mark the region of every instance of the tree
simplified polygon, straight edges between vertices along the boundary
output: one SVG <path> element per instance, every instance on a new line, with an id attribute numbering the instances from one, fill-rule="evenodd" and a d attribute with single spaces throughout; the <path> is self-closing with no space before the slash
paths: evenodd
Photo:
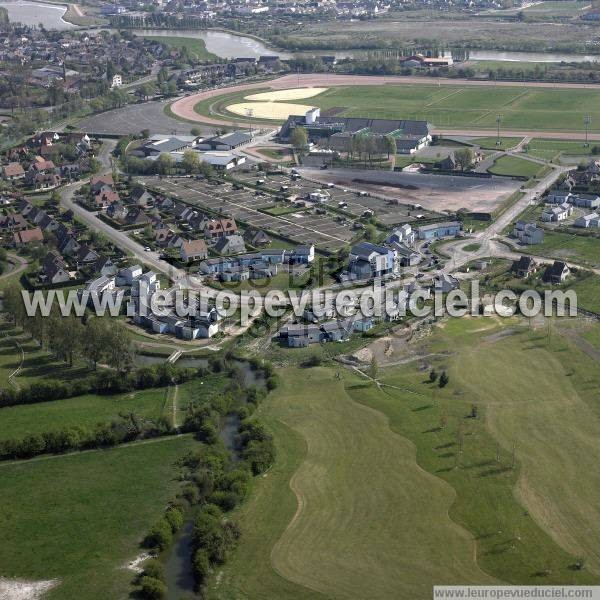
<path id="1" fill-rule="evenodd" d="M 369 370 L 369 376 L 373 379 L 377 378 L 378 370 L 378 363 L 375 357 L 376 356 L 373 356 L 370 363 Z"/>
<path id="2" fill-rule="evenodd" d="M 454 151 L 454 155 L 456 163 L 461 169 L 462 171 L 466 171 L 470 169 L 473 163 L 474 159 L 474 151 L 470 148 L 465 148 Z"/>
<path id="3" fill-rule="evenodd" d="M 199 136 L 202 134 L 201 129 L 197 127 L 193 127 L 190 132 L 192 136 Z"/>
<path id="4" fill-rule="evenodd" d="M 157 159 L 155 164 L 157 173 L 161 175 L 165 175 L 169 173 L 173 167 L 174 163 L 173 159 L 170 154 L 162 153 Z"/>
<path id="5" fill-rule="evenodd" d="M 432 369 L 429 374 L 429 380 L 432 384 L 433 383 L 437 380 L 438 376 L 438 375 L 435 369 Z"/>
<path id="6" fill-rule="evenodd" d="M 449 378 L 445 371 L 443 371 L 439 379 L 439 387 L 441 388 L 445 387 L 448 383 L 449 382 Z"/>
<path id="7" fill-rule="evenodd" d="M 307 147 L 308 140 L 308 136 L 305 128 L 301 127 L 295 127 L 290 137 L 290 141 L 293 147 L 297 150 L 302 150 Z"/>
<path id="8" fill-rule="evenodd" d="M 385 137 L 385 145 L 388 159 L 389 159 L 391 154 L 396 154 L 397 149 L 395 137 L 388 135 L 386 136 Z"/>
<path id="9" fill-rule="evenodd" d="M 186 173 L 197 173 L 200 167 L 200 163 L 201 163 L 199 155 L 197 152 L 191 149 L 186 149 L 183 154 L 182 165 Z"/>

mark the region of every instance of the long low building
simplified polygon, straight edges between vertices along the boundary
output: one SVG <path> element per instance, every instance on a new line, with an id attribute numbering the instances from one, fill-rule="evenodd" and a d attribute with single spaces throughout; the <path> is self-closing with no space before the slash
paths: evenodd
<path id="1" fill-rule="evenodd" d="M 379 119 L 348 117 L 332 117 L 320 116 L 319 108 L 313 108 L 304 115 L 290 115 L 281 128 L 279 136 L 282 141 L 288 142 L 295 128 L 300 127 L 306 129 L 309 141 L 314 143 L 325 142 L 330 149 L 344 152 L 350 149 L 352 139 L 363 135 L 372 136 L 380 147 L 379 151 L 386 152 L 386 137 L 395 139 L 397 153 L 404 154 L 411 154 L 428 145 L 432 141 L 430 126 L 428 121 Z"/>

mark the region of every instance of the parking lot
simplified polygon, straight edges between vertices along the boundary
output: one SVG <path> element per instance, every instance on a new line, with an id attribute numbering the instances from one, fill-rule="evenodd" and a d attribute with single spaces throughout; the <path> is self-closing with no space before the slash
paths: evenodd
<path id="1" fill-rule="evenodd" d="M 156 178 L 140 178 L 144 183 L 165 193 L 189 203 L 216 213 L 231 215 L 238 221 L 257 228 L 266 230 L 300 244 L 314 244 L 319 249 L 327 251 L 335 251 L 347 244 L 354 235 L 349 219 L 332 213 L 317 214 L 312 210 L 301 209 L 278 216 L 266 214 L 260 210 L 282 207 L 287 208 L 291 205 L 275 201 L 272 195 L 265 193 L 258 195 L 252 190 L 247 188 L 238 189 L 231 183 L 216 183 L 188 178 L 172 178 L 160 180 Z M 256 174 L 242 174 L 241 180 L 256 182 Z M 270 177 L 265 183 L 270 189 L 282 183 Z M 251 180 L 244 177 L 251 176 Z"/>
<path id="2" fill-rule="evenodd" d="M 304 197 L 308 193 L 319 190 L 325 190 L 331 198 L 326 204 L 326 208 L 339 209 L 356 217 L 360 217 L 368 211 L 372 212 L 381 223 L 390 226 L 398 225 L 416 220 L 418 214 L 423 216 L 419 218 L 430 218 L 436 214 L 423 208 L 416 210 L 409 204 L 403 204 L 393 200 L 377 197 L 356 187 L 352 189 L 337 186 L 329 187 L 326 183 L 303 178 L 293 181 L 287 173 L 259 175 L 252 173 L 235 173 L 236 178 L 250 184 L 256 184 L 259 177 L 265 180 L 264 186 L 270 190 L 276 192 L 280 190 L 282 186 L 287 186 L 287 192 L 293 196 Z M 307 176 L 307 171 L 303 171 L 303 176 Z"/>

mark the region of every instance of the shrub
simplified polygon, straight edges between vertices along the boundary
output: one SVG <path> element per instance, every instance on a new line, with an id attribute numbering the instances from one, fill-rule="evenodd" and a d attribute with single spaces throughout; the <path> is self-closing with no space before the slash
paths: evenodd
<path id="1" fill-rule="evenodd" d="M 165 514 L 165 518 L 169 524 L 173 533 L 177 532 L 183 524 L 183 514 L 178 508 L 172 507 L 167 510 Z"/>
<path id="2" fill-rule="evenodd" d="M 150 548 L 155 548 L 161 551 L 167 548 L 172 543 L 173 533 L 170 523 L 164 518 L 163 518 L 155 524 L 150 531 L 145 540 L 145 545 Z"/>
<path id="3" fill-rule="evenodd" d="M 201 585 L 206 578 L 210 571 L 210 563 L 208 554 L 206 550 L 202 549 L 198 549 L 194 555 L 192 566 L 193 574 L 198 585 Z"/>
<path id="4" fill-rule="evenodd" d="M 144 564 L 143 576 L 147 576 L 147 577 L 161 581 L 164 581 L 165 577 L 164 568 L 163 564 L 157 559 L 151 559 Z"/>
<path id="5" fill-rule="evenodd" d="M 161 600 L 165 598 L 167 593 L 167 586 L 161 581 L 152 577 L 147 576 L 143 576 L 140 581 L 142 597 L 151 600 Z"/>

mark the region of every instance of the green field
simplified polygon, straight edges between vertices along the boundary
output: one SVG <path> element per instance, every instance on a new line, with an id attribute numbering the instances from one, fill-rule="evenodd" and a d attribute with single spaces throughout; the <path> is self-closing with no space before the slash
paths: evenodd
<path id="1" fill-rule="evenodd" d="M 551 160 L 556 158 L 561 155 L 570 156 L 590 156 L 594 147 L 598 145 L 595 141 L 586 145 L 584 141 L 553 140 L 547 139 L 536 138 L 527 144 L 524 150 L 529 155 L 547 160 Z"/>
<path id="2" fill-rule="evenodd" d="M 319 106 L 323 114 L 330 112 L 336 115 L 379 118 L 416 119 L 427 120 L 438 127 L 495 129 L 497 114 L 502 114 L 501 128 L 546 131 L 584 131 L 583 117 L 587 115 L 592 116 L 592 123 L 600 123 L 600 89 L 566 88 L 562 89 L 479 85 L 437 85 L 426 83 L 387 85 L 382 93 L 382 86 L 336 86 L 321 94 L 310 99 L 310 103 Z M 222 96 L 197 105 L 197 113 L 206 114 L 208 106 L 218 107 L 217 113 L 227 114 L 224 107 L 238 101 L 249 93 L 237 93 L 227 96 Z"/>
<path id="3" fill-rule="evenodd" d="M 278 444 L 278 460 L 273 470 L 256 483 L 247 506 L 241 511 L 243 544 L 213 588 L 214 597 L 279 598 L 333 597 L 346 598 L 425 598 L 434 581 L 482 583 L 492 583 L 494 579 L 483 573 L 474 562 L 474 539 L 449 519 L 447 514 L 455 496 L 449 486 L 421 470 L 416 464 L 414 447 L 405 439 L 392 433 L 384 415 L 353 402 L 344 385 L 362 385 L 355 377 L 344 374 L 344 380 L 336 380 L 334 369 L 286 370 L 280 373 L 282 386 L 269 396 L 260 410 L 274 430 Z"/>
<path id="4" fill-rule="evenodd" d="M 196 38 L 190 38 L 175 36 L 142 36 L 146 39 L 167 45 L 168 47 L 179 48 L 186 48 L 200 61 L 211 61 L 218 60 L 217 56 L 207 51 L 204 40 Z"/>
<path id="5" fill-rule="evenodd" d="M 579 339 L 598 344 L 599 327 L 573 320 L 536 331 L 514 318 L 505 322 L 485 319 L 454 319 L 423 340 L 420 352 L 446 353 L 446 357 L 433 359 L 437 370 L 447 369 L 451 382 L 444 390 L 425 382 L 427 376 L 416 362 L 380 371 L 379 378 L 389 385 L 381 389 L 343 370 L 339 381 L 336 369 L 280 370 L 282 386 L 264 402 L 259 412 L 275 436 L 278 452 L 275 467 L 254 485 L 249 502 L 236 514 L 243 531 L 242 544 L 211 586 L 208 598 L 299 598 L 311 597 L 430 598 L 430 586 L 441 581 L 502 582 L 536 585 L 600 582 L 600 531 L 597 498 L 599 472 L 592 465 L 600 459 L 600 442 L 594 432 L 599 424 L 600 406 L 597 402 L 600 377 L 593 358 L 578 348 Z M 584 571 L 572 568 L 579 557 L 586 561 Z M 470 544 L 474 545 L 476 564 L 468 559 Z M 467 418 L 474 404 L 478 408 L 477 418 Z"/>
<path id="6" fill-rule="evenodd" d="M 0 408 L 0 440 L 9 439 L 20 439 L 29 435 L 36 435 L 48 431 L 54 431 L 67 427 L 76 427 L 91 428 L 99 422 L 108 422 L 117 418 L 120 413 L 132 413 L 154 420 L 158 419 L 163 413 L 169 388 L 159 388 L 134 392 L 129 394 L 107 396 L 93 395 L 84 395 L 62 400 Z"/>
<path id="7" fill-rule="evenodd" d="M 507 150 L 517 146 L 521 142 L 523 138 L 517 137 L 500 137 L 500 145 L 497 144 L 498 138 L 496 137 L 485 137 L 483 138 L 473 138 L 469 140 L 472 144 L 480 146 L 482 149 L 499 150 Z"/>
<path id="8" fill-rule="evenodd" d="M 23 387 L 50 377 L 59 380 L 73 380 L 89 372 L 89 368 L 79 363 L 75 367 L 70 367 L 62 361 L 57 359 L 45 350 L 41 349 L 38 344 L 26 335 L 6 324 L 1 324 L 0 329 L 0 386 L 9 387 L 8 377 L 21 367 L 20 371 L 13 379 L 15 385 Z"/>
<path id="9" fill-rule="evenodd" d="M 0 465 L 0 495 L 2 499 L 0 526 L 3 541 L 0 550 L 0 569 L 3 576 L 37 580 L 59 579 L 62 583 L 46 596 L 53 600 L 126 598 L 134 573 L 122 567 L 141 553 L 139 545 L 151 525 L 163 511 L 176 486 L 174 462 L 196 444 L 190 436 L 159 439 L 118 448 L 71 455 L 36 459 L 15 464 Z"/>
<path id="10" fill-rule="evenodd" d="M 574 235 L 560 232 L 546 231 L 543 243 L 527 247 L 521 250 L 530 254 L 543 256 L 570 261 L 589 266 L 596 266 L 600 264 L 600 238 L 595 238 L 590 236 Z"/>
<path id="11" fill-rule="evenodd" d="M 494 163 L 487 171 L 495 175 L 533 178 L 542 170 L 543 166 L 539 164 L 528 160 L 513 156 L 504 155 L 497 159 Z"/>

